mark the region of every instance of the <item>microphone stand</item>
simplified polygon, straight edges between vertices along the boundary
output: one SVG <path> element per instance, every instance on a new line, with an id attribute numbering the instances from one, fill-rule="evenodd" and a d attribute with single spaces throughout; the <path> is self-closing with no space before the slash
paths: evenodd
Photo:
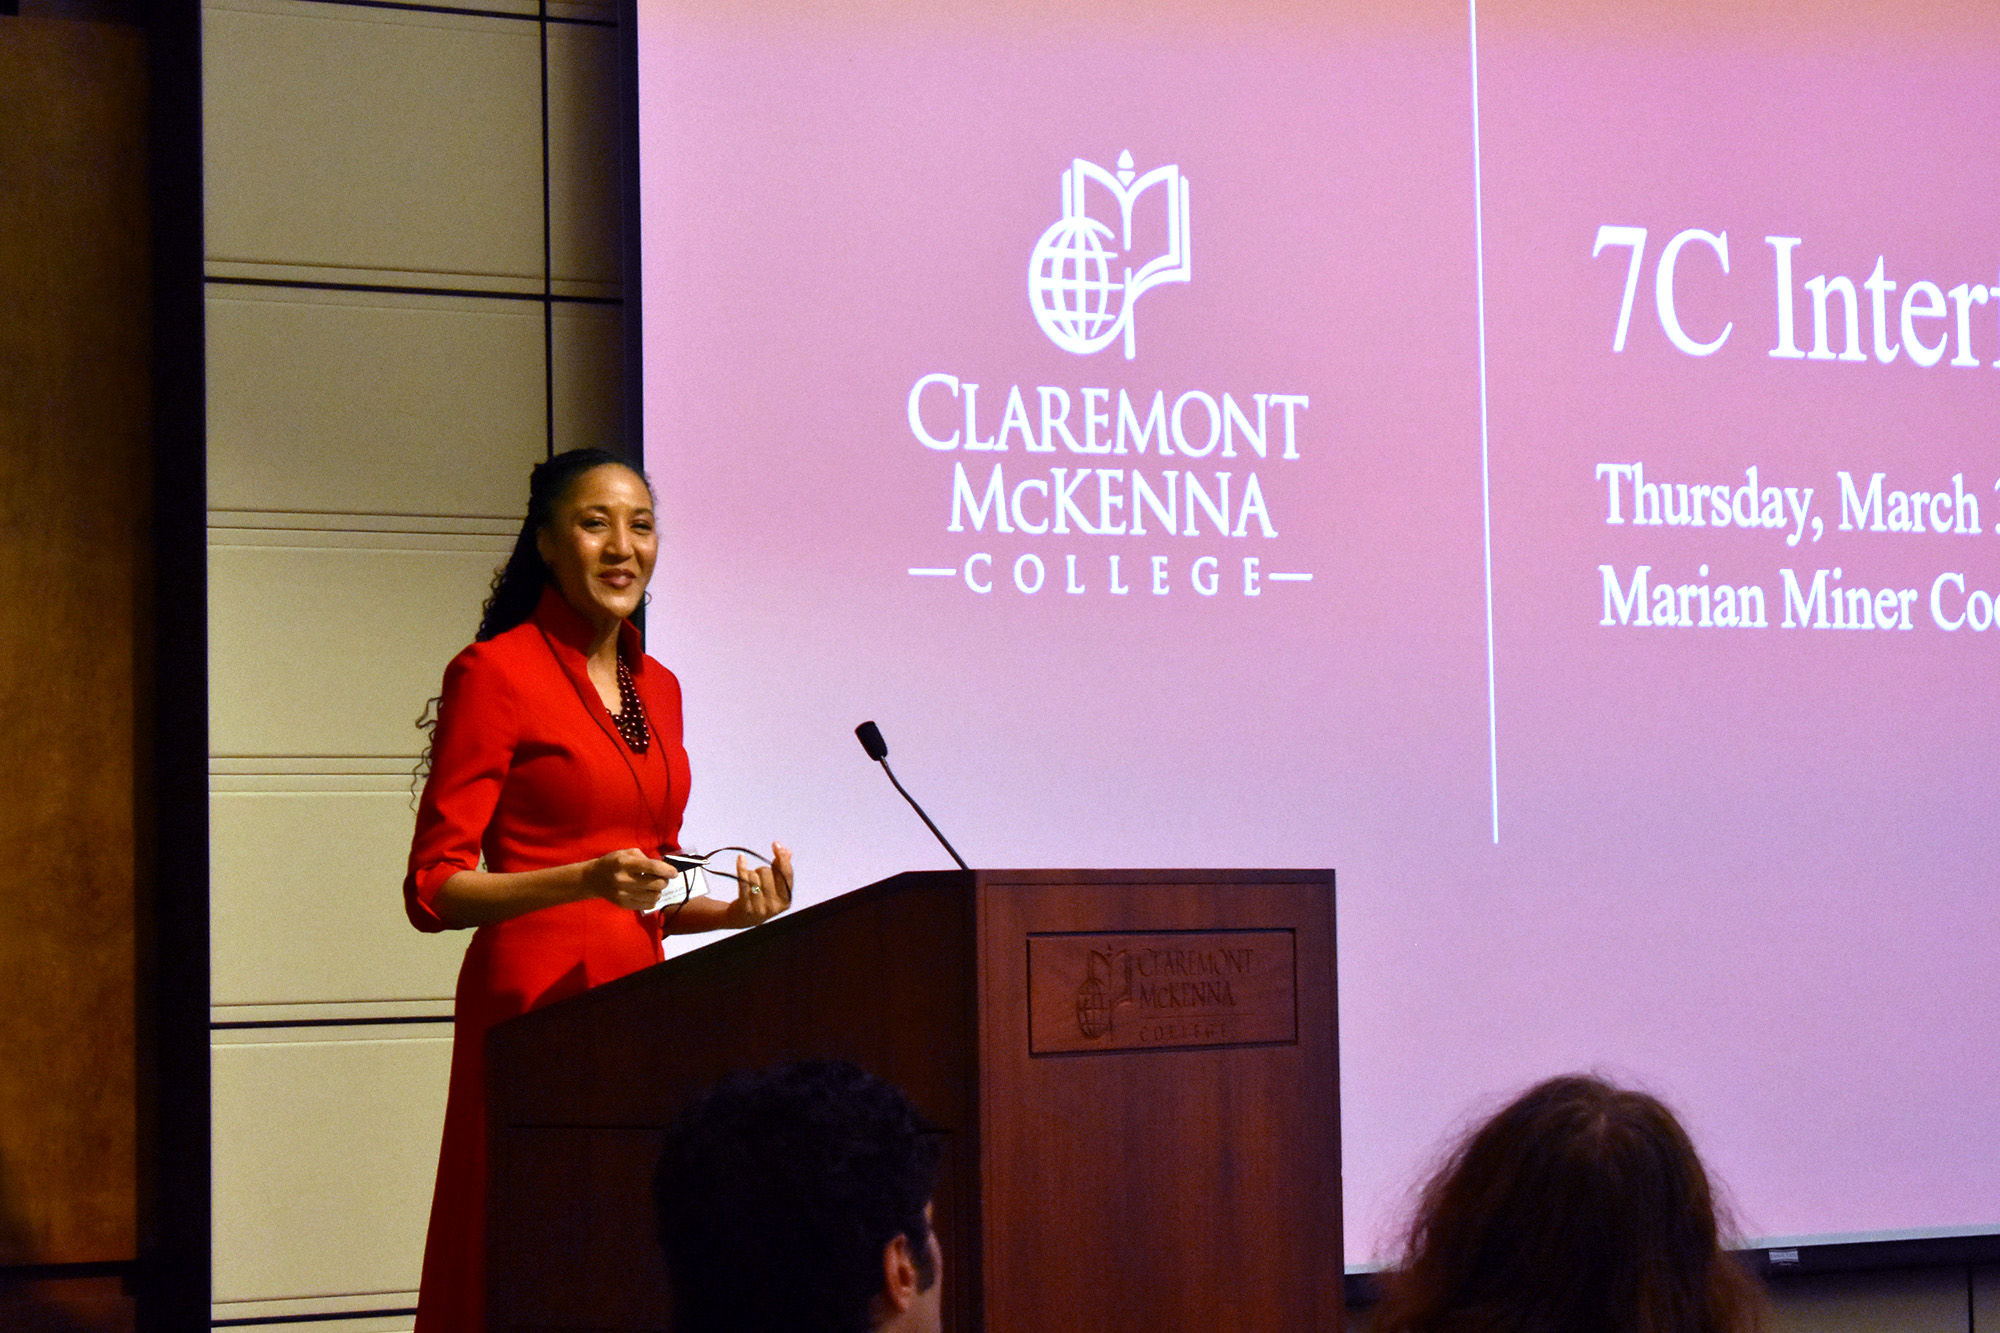
<path id="1" fill-rule="evenodd" d="M 916 812 L 937 839 L 951 856 L 961 870 L 970 870 L 969 866 L 922 808 L 902 786 L 888 763 L 885 755 L 877 760 L 896 789 Z"/>

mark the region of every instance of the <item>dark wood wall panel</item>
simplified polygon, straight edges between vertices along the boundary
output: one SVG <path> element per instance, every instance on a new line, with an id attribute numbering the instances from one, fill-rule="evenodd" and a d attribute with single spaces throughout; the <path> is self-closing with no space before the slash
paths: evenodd
<path id="1" fill-rule="evenodd" d="M 135 1256 L 135 679 L 147 533 L 150 373 L 149 239 L 144 35 L 136 26 L 13 16 L 0 19 L 0 329 L 0 852 L 0 1265 L 127 1261 Z"/>

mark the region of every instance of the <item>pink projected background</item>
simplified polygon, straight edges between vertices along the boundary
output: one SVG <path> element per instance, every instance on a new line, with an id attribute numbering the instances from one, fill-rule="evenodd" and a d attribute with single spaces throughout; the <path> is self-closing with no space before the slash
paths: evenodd
<path id="1" fill-rule="evenodd" d="M 773 5 L 638 2 L 647 458 L 668 520 L 650 642 L 686 685 L 695 846 L 781 837 L 797 850 L 808 901 L 944 858 L 850 735 L 878 719 L 900 774 L 977 866 L 1333 866 L 1338 872 L 1347 1259 L 1385 1259 L 1409 1192 L 1448 1135 L 1537 1077 L 1586 1066 L 1653 1088 L 1683 1112 L 1756 1241 L 2000 1231 L 1995 858 L 2000 342 L 2000 169 L 1981 132 L 2000 110 L 2000 22 L 1947 9 L 1900 30 L 1891 7 L 1760 4 L 1627 21 L 1563 4 L 1481 4 L 1476 59 L 1465 4 L 1028 7 L 1006 15 L 892 1 L 836 18 Z"/>

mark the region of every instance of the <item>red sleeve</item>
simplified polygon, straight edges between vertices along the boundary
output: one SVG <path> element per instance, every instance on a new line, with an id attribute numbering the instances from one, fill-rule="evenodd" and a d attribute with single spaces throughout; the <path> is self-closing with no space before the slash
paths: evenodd
<path id="1" fill-rule="evenodd" d="M 493 648 L 477 643 L 457 656 L 446 669 L 432 747 L 431 764 L 419 808 L 404 889 L 406 910 L 414 927 L 430 933 L 450 928 L 433 907 L 439 888 L 457 872 L 479 868 L 482 841 L 493 815 L 514 756 L 519 733 L 519 711 L 511 684 Z"/>

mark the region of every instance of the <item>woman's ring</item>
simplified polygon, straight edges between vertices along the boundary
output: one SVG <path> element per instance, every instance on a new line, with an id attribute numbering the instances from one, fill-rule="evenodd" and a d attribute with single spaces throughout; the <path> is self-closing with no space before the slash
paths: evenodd
<path id="1" fill-rule="evenodd" d="M 750 891 L 753 895 L 761 893 L 761 887 L 756 885 L 750 886 Z"/>

